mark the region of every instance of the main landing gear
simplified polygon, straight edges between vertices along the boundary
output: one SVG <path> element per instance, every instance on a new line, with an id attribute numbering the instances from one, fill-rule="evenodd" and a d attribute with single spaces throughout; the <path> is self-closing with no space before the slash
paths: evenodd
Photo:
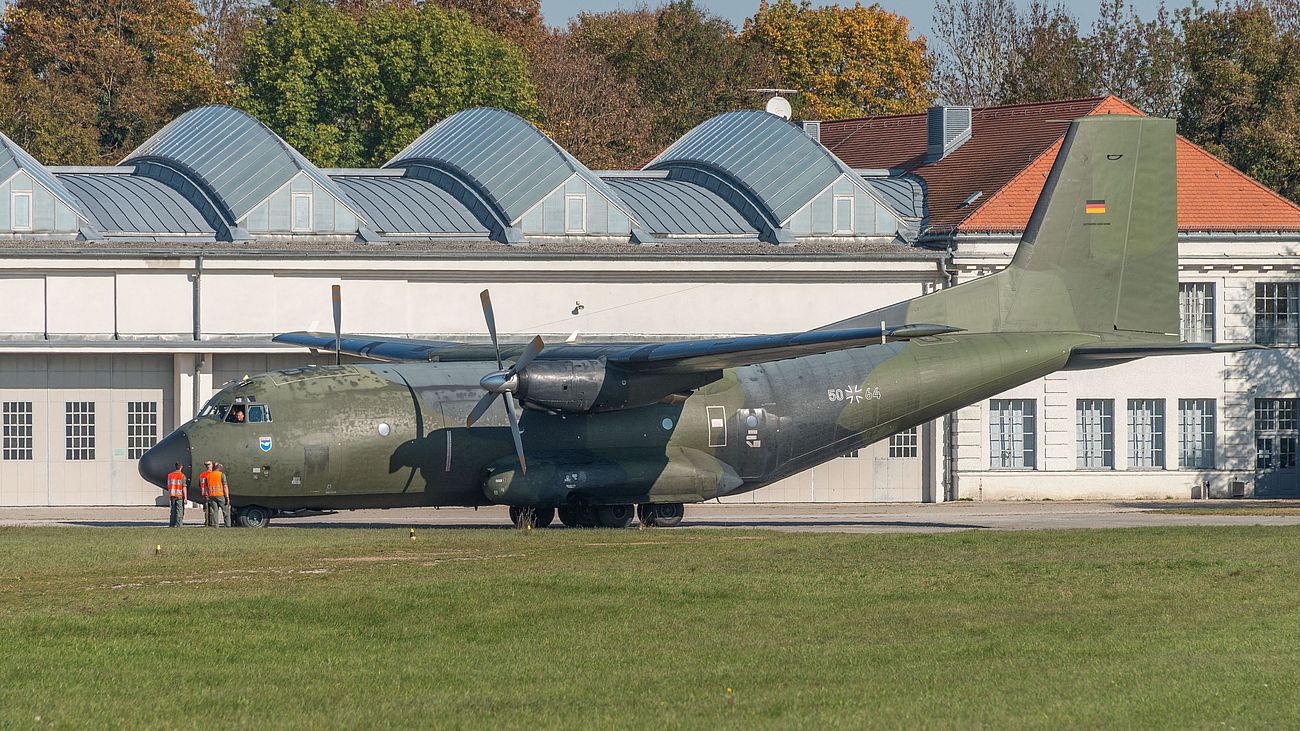
<path id="1" fill-rule="evenodd" d="M 255 505 L 251 505 L 240 507 L 235 509 L 234 513 L 235 524 L 240 527 L 251 528 L 264 528 L 268 526 L 272 516 L 272 512 L 270 509 Z"/>
<path id="2" fill-rule="evenodd" d="M 536 518 L 531 527 L 547 527 L 557 513 L 561 523 L 570 528 L 625 528 L 631 525 L 634 517 L 647 527 L 674 527 L 680 524 L 684 515 L 684 505 L 680 503 L 653 503 L 634 506 L 630 504 L 595 506 L 570 505 L 561 507 L 556 511 L 550 508 L 532 508 L 510 507 L 510 518 L 517 527 L 525 527 L 526 523 L 522 522 L 530 512 Z"/>

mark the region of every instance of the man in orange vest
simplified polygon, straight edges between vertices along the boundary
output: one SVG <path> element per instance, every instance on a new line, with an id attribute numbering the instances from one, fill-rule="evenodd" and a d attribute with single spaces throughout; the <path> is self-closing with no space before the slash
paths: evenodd
<path id="1" fill-rule="evenodd" d="M 170 502 L 170 518 L 169 527 L 182 527 L 186 500 L 186 478 L 181 462 L 176 462 L 174 470 L 167 475 L 167 486 Z"/>
<path id="2" fill-rule="evenodd" d="M 221 527 L 230 527 L 230 505 L 227 484 L 219 463 L 206 462 L 208 469 L 201 477 L 205 488 L 206 519 L 204 524 L 214 527 L 218 525 L 217 521 L 218 509 L 220 509 L 222 520 Z"/>

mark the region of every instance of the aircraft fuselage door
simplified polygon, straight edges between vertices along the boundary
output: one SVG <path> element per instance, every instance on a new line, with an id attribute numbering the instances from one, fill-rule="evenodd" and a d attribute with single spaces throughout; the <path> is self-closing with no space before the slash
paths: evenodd
<path id="1" fill-rule="evenodd" d="M 734 441 L 730 452 L 733 456 L 732 464 L 741 478 L 752 479 L 764 477 L 775 466 L 778 456 L 779 432 L 780 419 L 763 408 L 737 409 L 731 423 L 733 427 Z"/>

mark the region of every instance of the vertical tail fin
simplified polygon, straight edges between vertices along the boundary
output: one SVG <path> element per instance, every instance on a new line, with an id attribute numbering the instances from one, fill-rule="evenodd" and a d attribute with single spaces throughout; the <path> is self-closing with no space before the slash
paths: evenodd
<path id="1" fill-rule="evenodd" d="M 1091 116 L 1073 121 L 1010 265 L 999 273 L 846 320 L 827 327 L 928 322 L 946 324 L 976 332 L 1029 332 L 1052 331 L 1123 332 L 1165 335 L 1178 332 L 1175 132 L 1173 120 L 1125 115 Z"/>

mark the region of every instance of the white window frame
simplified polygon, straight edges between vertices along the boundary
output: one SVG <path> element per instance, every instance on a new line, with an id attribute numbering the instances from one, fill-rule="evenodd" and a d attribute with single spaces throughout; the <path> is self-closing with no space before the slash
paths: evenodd
<path id="1" fill-rule="evenodd" d="M 855 230 L 855 201 L 853 196 L 849 195 L 834 195 L 832 203 L 833 227 L 833 234 L 852 234 Z M 840 208 L 839 206 L 842 201 L 846 201 L 848 205 L 847 223 L 843 222 L 839 213 Z"/>
<path id="2" fill-rule="evenodd" d="M 309 232 L 313 230 L 312 223 L 314 219 L 314 209 L 313 195 L 309 193 L 296 192 L 291 194 L 290 221 L 290 230 L 293 232 Z M 299 227 L 297 213 L 300 201 L 305 201 L 307 216 L 307 226 Z"/>
<path id="3" fill-rule="evenodd" d="M 33 206 L 33 191 L 28 190 L 24 191 L 12 190 L 11 195 L 10 207 L 11 215 L 11 230 L 18 231 L 29 231 L 33 230 L 34 213 Z M 25 225 L 20 225 L 18 221 L 17 212 L 17 202 L 19 198 L 25 198 L 27 202 L 27 221 Z"/>
<path id="4" fill-rule="evenodd" d="M 1114 469 L 1114 399 L 1077 399 L 1076 404 L 1076 468 L 1082 470 L 1107 470 Z"/>
<path id="5" fill-rule="evenodd" d="M 587 233 L 586 198 L 585 194 L 566 194 L 564 206 L 564 221 L 566 233 Z M 576 202 L 580 212 L 580 218 L 581 222 L 579 226 L 575 227 L 571 225 L 570 206 Z"/>
<path id="6" fill-rule="evenodd" d="M 917 458 L 919 454 L 919 427 L 914 426 L 890 436 L 888 443 L 888 458 Z"/>
<path id="7" fill-rule="evenodd" d="M 1164 399 L 1129 399 L 1127 405 L 1128 445 L 1127 466 L 1131 469 L 1139 470 L 1143 469 L 1154 470 L 1164 469 L 1166 465 L 1165 452 L 1165 440 L 1166 428 Z"/>
<path id="8" fill-rule="evenodd" d="M 140 459 L 146 451 L 157 443 L 159 427 L 159 403 L 155 401 L 128 401 L 127 406 L 127 459 Z"/>
<path id="9" fill-rule="evenodd" d="M 1216 426 L 1216 399 L 1179 399 L 1179 468 L 1184 469 L 1213 469 L 1215 465 Z"/>
<path id="10" fill-rule="evenodd" d="M 66 401 L 65 406 L 65 461 L 94 461 L 96 457 L 96 428 L 95 421 L 96 403 L 92 401 Z"/>
<path id="11" fill-rule="evenodd" d="M 1036 470 L 1036 399 L 991 399 L 989 405 L 990 470 Z"/>
<path id="12" fill-rule="evenodd" d="M 1214 282 L 1180 282 L 1179 287 L 1180 317 L 1180 335 L 1183 342 L 1216 342 L 1216 321 L 1215 314 L 1216 288 Z M 1208 339 L 1200 336 L 1207 335 Z"/>
<path id="13" fill-rule="evenodd" d="M 30 461 L 34 459 L 34 401 L 4 401 L 0 413 L 0 431 L 2 438 L 0 445 L 0 459 L 7 461 Z"/>
<path id="14" fill-rule="evenodd" d="M 1300 422 L 1297 418 L 1297 398 L 1256 397 L 1254 401 L 1254 417 L 1256 448 L 1256 470 L 1296 469 L 1297 447 L 1300 442 Z"/>
<path id="15" fill-rule="evenodd" d="M 1300 283 L 1289 281 L 1256 282 L 1255 288 L 1254 333 L 1253 342 L 1266 345 L 1281 346 L 1295 346 L 1300 343 Z"/>

